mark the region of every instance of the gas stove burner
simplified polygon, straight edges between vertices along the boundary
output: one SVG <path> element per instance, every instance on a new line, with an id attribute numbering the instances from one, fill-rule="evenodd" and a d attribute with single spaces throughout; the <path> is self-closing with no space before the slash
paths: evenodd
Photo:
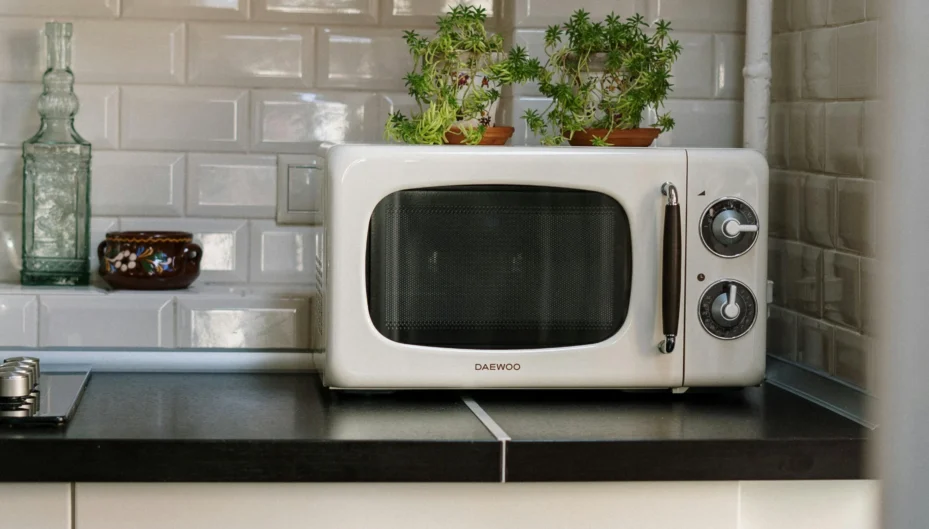
<path id="1" fill-rule="evenodd" d="M 0 366 L 0 425 L 62 425 L 71 418 L 83 392 L 90 375 L 90 366 L 47 366 L 41 370 L 39 359 L 27 357 L 7 358 Z"/>

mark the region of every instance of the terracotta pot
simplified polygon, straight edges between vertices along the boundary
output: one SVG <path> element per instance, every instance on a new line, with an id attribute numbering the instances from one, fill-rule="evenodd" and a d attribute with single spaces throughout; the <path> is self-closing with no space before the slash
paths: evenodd
<path id="1" fill-rule="evenodd" d="M 483 137 L 479 145 L 505 145 L 515 131 L 515 127 L 496 126 L 498 127 L 487 127 Z M 457 127 L 453 127 L 450 132 L 446 133 L 445 138 L 446 143 L 452 145 L 459 145 L 464 144 L 465 137 Z"/>
<path id="2" fill-rule="evenodd" d="M 660 134 L 660 129 L 656 128 L 637 128 L 639 129 L 620 130 L 616 129 L 609 133 L 606 141 L 615 147 L 650 147 Z M 587 129 L 573 133 L 573 137 L 569 139 L 569 143 L 574 146 L 592 146 L 594 137 L 602 138 L 609 131 L 606 129 Z M 564 137 L 568 137 L 567 133 Z"/>
<path id="3" fill-rule="evenodd" d="M 104 281 L 115 289 L 156 290 L 185 289 L 199 277 L 202 250 L 200 246 L 192 242 L 193 236 L 187 232 L 152 232 L 109 232 L 97 248 L 100 265 L 99 273 Z"/>

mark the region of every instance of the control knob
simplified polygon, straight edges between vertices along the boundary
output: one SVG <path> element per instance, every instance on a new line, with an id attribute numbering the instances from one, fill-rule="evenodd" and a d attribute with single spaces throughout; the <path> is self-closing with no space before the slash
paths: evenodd
<path id="1" fill-rule="evenodd" d="M 721 257 L 728 258 L 738 257 L 750 250 L 757 240 L 759 231 L 758 216 L 752 207 L 742 200 L 735 198 L 725 198 L 717 201 L 707 207 L 701 218 L 700 235 L 705 246 L 713 253 Z"/>
<path id="2" fill-rule="evenodd" d="M 699 309 L 699 319 L 704 329 L 710 334 L 718 338 L 727 340 L 741 337 L 749 331 L 753 326 L 757 317 L 757 303 L 754 295 L 746 285 L 738 281 L 732 280 L 723 280 L 710 285 L 701 298 Z"/>

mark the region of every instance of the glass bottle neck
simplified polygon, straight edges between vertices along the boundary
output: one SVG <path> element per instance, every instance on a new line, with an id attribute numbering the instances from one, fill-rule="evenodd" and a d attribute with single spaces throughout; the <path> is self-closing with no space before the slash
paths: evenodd
<path id="1" fill-rule="evenodd" d="M 71 61 L 71 47 L 70 42 L 72 31 L 70 24 L 60 23 L 48 23 L 46 26 L 47 50 L 47 67 L 49 70 L 64 69 L 69 69 Z"/>

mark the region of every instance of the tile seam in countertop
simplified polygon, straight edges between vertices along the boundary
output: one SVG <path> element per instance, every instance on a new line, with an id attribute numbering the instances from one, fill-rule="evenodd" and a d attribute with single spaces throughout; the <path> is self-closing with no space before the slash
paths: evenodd
<path id="1" fill-rule="evenodd" d="M 506 483 L 506 459 L 507 443 L 512 439 L 489 414 L 470 396 L 461 396 L 462 401 L 469 409 L 472 413 L 484 426 L 501 444 L 501 456 L 500 463 L 501 467 L 500 478 L 501 483 Z"/>

